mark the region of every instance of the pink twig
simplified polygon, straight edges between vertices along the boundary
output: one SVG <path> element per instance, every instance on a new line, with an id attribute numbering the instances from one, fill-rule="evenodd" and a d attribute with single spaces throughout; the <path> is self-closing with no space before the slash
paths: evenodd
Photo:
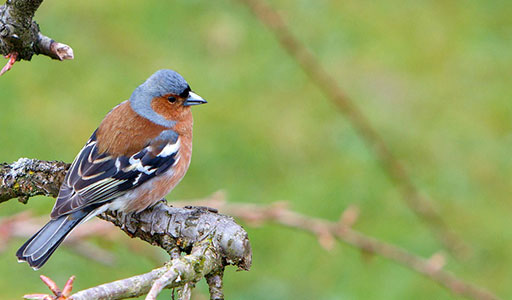
<path id="1" fill-rule="evenodd" d="M 24 298 L 30 300 L 68 300 L 73 288 L 73 281 L 75 280 L 75 276 L 71 276 L 66 283 L 62 291 L 60 290 L 55 282 L 49 278 L 43 275 L 39 276 L 44 283 L 44 284 L 48 286 L 51 291 L 54 295 L 54 296 L 47 294 L 32 294 L 24 295 Z"/>
<path id="2" fill-rule="evenodd" d="M 5 73 L 10 70 L 16 61 L 18 56 L 18 53 L 14 52 L 9 54 L 4 58 L 9 58 L 9 60 L 5 66 L 4 66 L 0 72 L 0 76 L 4 74 Z"/>

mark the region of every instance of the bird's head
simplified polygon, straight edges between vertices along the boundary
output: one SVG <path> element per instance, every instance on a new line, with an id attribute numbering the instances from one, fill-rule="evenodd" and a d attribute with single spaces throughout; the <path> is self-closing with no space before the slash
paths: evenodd
<path id="1" fill-rule="evenodd" d="M 133 110 L 142 116 L 157 124 L 168 127 L 172 127 L 176 122 L 190 114 L 190 106 L 207 103 L 208 102 L 192 91 L 189 85 L 181 75 L 172 70 L 164 69 L 156 72 L 151 76 L 133 92 L 130 98 L 130 104 Z"/>

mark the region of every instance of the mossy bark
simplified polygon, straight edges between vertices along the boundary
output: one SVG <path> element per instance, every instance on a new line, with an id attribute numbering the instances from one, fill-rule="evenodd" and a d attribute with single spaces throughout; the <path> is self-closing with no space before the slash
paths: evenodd
<path id="1" fill-rule="evenodd" d="M 156 279 L 170 270 L 176 273 L 176 278 L 164 286 L 169 287 L 183 286 L 188 283 L 192 285 L 205 276 L 211 289 L 217 295 L 215 299 L 222 299 L 222 276 L 225 266 L 234 265 L 243 270 L 249 270 L 251 265 L 252 252 L 247 232 L 230 217 L 216 212 L 204 207 L 193 207 L 179 208 L 168 205 L 164 200 L 139 213 L 126 215 L 113 212 L 105 212 L 99 217 L 113 223 L 130 236 L 139 238 L 155 246 L 161 247 L 170 254 L 171 260 L 165 267 L 154 270 L 148 273 L 86 290 L 89 295 L 106 295 L 113 292 L 115 297 L 101 297 L 97 299 L 122 299 L 147 293 Z M 0 203 L 15 198 L 27 200 L 34 195 L 43 195 L 56 197 L 69 165 L 62 162 L 52 162 L 23 158 L 11 164 L 0 164 Z M 82 293 L 77 293 L 72 299 L 87 299 L 79 297 Z M 188 255 L 180 256 L 184 252 Z"/>
<path id="2" fill-rule="evenodd" d="M 44 0 L 8 0 L 4 5 L 0 7 L 0 52 L 4 55 L 15 52 L 18 53 L 18 59 L 30 60 L 34 54 L 40 53 L 37 48 L 39 37 L 39 26 L 33 19 L 35 12 Z"/>

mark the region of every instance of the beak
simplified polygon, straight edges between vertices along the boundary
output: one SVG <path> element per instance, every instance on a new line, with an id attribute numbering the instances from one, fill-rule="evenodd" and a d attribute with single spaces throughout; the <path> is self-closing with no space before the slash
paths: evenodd
<path id="1" fill-rule="evenodd" d="M 204 104 L 208 102 L 201 97 L 193 92 L 189 92 L 189 96 L 185 101 L 183 105 L 186 106 L 190 106 Z"/>

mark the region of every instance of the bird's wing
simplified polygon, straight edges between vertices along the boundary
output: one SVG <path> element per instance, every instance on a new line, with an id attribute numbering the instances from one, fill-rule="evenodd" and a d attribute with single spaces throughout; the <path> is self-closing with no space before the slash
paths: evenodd
<path id="1" fill-rule="evenodd" d="M 67 173 L 61 188 L 51 215 L 53 219 L 88 206 L 111 201 L 147 181 L 165 172 L 179 160 L 180 141 L 177 135 L 165 141 L 157 140 L 148 144 L 145 148 L 129 157 L 125 156 L 115 157 L 106 153 L 99 153 L 96 143 L 96 133 L 95 132 L 75 159 Z"/>

